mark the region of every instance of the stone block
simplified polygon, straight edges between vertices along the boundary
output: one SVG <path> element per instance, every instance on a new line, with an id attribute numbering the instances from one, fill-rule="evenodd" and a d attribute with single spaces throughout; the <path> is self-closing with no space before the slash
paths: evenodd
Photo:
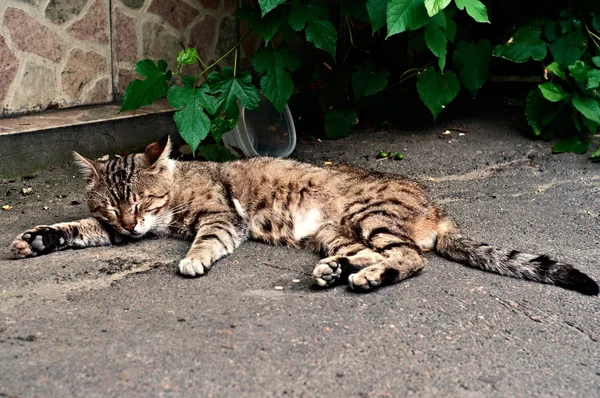
<path id="1" fill-rule="evenodd" d="M 137 9 L 141 8 L 144 3 L 145 0 L 121 0 L 122 3 L 126 6 L 132 9 Z"/>
<path id="2" fill-rule="evenodd" d="M 67 21 L 80 14 L 80 13 L 86 4 L 88 0 L 50 0 L 45 10 L 45 17 L 56 24 L 61 24 Z"/>
<path id="3" fill-rule="evenodd" d="M 142 25 L 143 57 L 149 58 L 155 61 L 159 59 L 165 59 L 172 67 L 179 52 L 183 47 L 184 40 L 181 34 L 173 35 L 165 25 L 148 20 Z"/>
<path id="4" fill-rule="evenodd" d="M 65 44 L 58 34 L 38 22 L 32 17 L 25 12 L 19 9 L 8 7 L 4 14 L 4 25 L 6 29 L 10 34 L 12 41 L 17 48 L 22 51 L 34 53 L 42 57 L 47 58 L 58 63 L 64 54 L 65 48 Z"/>
<path id="5" fill-rule="evenodd" d="M 137 52 L 138 50 L 136 30 L 136 19 L 128 16 L 119 9 L 115 7 L 113 10 L 113 39 L 114 57 L 117 62 L 137 62 Z"/>
<path id="6" fill-rule="evenodd" d="M 0 76 L 3 76 L 0 79 L 0 108 L 2 105 L 5 97 L 16 76 L 18 63 L 17 59 L 6 43 L 4 37 L 0 35 Z"/>
<path id="7" fill-rule="evenodd" d="M 181 30 L 188 26 L 199 13 L 200 12 L 183 1 L 177 0 L 153 0 L 148 9 L 149 12 L 159 15 L 172 26 L 176 29 Z"/>
<path id="8" fill-rule="evenodd" d="M 217 35 L 217 20 L 213 15 L 206 14 L 201 20 L 193 25 L 190 32 L 190 41 L 189 46 L 196 47 L 196 48 L 201 59 L 206 62 L 209 57 L 214 57 L 214 51 Z"/>
<path id="9" fill-rule="evenodd" d="M 108 0 L 96 0 L 90 7 L 84 16 L 80 19 L 72 24 L 67 30 L 70 35 L 81 40 L 97 42 L 101 44 L 108 44 L 108 38 L 109 22 L 108 11 L 109 5 Z"/>
<path id="10" fill-rule="evenodd" d="M 83 102 L 86 104 L 98 104 L 110 102 L 112 101 L 112 92 L 110 78 L 106 77 L 97 81 L 93 87 L 83 96 Z"/>
<path id="11" fill-rule="evenodd" d="M 122 97 L 129 83 L 133 80 L 142 78 L 134 71 L 132 66 L 132 69 L 127 69 L 123 68 L 118 70 L 116 78 L 116 85 L 115 83 L 116 90 L 115 95 Z"/>
<path id="12" fill-rule="evenodd" d="M 209 9 L 218 9 L 221 4 L 221 0 L 200 0 L 200 5 L 201 3 L 202 7 Z"/>
<path id="13" fill-rule="evenodd" d="M 20 112 L 45 110 L 54 100 L 56 96 L 56 73 L 54 68 L 49 68 L 39 65 L 32 61 L 28 61 L 25 65 L 23 75 L 12 99 L 7 105 L 9 109 Z"/>
<path id="14" fill-rule="evenodd" d="M 64 91 L 71 99 L 75 100 L 80 99 L 83 88 L 93 80 L 96 76 L 108 73 L 108 63 L 106 57 L 92 51 L 86 52 L 76 48 L 69 54 L 69 58 L 65 67 L 61 74 L 62 86 Z"/>
<path id="15" fill-rule="evenodd" d="M 228 51 L 237 43 L 237 39 L 236 20 L 230 17 L 223 17 L 221 20 L 219 29 L 218 33 L 218 37 L 215 57 L 218 58 L 225 54 Z M 234 54 L 233 52 L 223 60 L 221 64 L 228 65 L 233 65 Z"/>

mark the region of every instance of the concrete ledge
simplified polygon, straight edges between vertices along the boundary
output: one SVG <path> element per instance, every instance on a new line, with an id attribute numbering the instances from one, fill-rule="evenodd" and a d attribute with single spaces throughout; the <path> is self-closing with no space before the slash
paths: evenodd
<path id="1" fill-rule="evenodd" d="M 75 150 L 88 157 L 94 157 L 121 152 L 125 150 L 135 151 L 167 134 L 177 136 L 177 129 L 172 117 L 172 110 L 161 102 L 155 106 L 127 114 L 117 115 L 118 106 L 110 105 L 82 108 L 71 110 L 46 112 L 42 114 L 16 118 L 0 120 L 0 178 L 12 178 L 33 173 L 50 165 L 58 164 L 72 159 L 71 151 Z M 20 132 L 18 126 L 22 126 Z"/>

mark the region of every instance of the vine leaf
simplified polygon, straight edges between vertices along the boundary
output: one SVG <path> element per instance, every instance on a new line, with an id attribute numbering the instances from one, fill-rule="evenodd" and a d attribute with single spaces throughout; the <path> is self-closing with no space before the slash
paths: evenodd
<path id="1" fill-rule="evenodd" d="M 239 76 L 233 76 L 233 67 L 224 67 L 221 72 L 212 72 L 207 79 L 211 94 L 220 94 L 218 98 L 218 108 L 223 110 L 229 117 L 236 118 L 239 114 L 238 102 L 247 109 L 255 109 L 259 104 L 260 100 L 260 96 L 257 89 L 252 83 L 252 78 L 249 72 L 246 71 L 240 72 Z"/>
<path id="2" fill-rule="evenodd" d="M 443 71 L 446 62 L 447 44 L 447 39 L 439 24 L 433 20 L 425 27 L 424 36 L 425 42 L 427 46 L 430 50 L 438 59 L 438 64 L 441 71 Z"/>
<path id="3" fill-rule="evenodd" d="M 572 100 L 573 105 L 583 116 L 592 121 L 596 123 L 600 123 L 600 103 L 597 99 L 577 94 L 575 94 Z"/>
<path id="4" fill-rule="evenodd" d="M 189 65 L 195 63 L 198 56 L 197 50 L 195 47 L 191 47 L 180 51 L 176 59 L 179 64 Z"/>
<path id="5" fill-rule="evenodd" d="M 417 89 L 419 96 L 424 104 L 429 108 L 435 119 L 445 106 L 449 104 L 456 96 L 460 89 L 460 83 L 454 72 L 448 71 L 442 75 L 433 68 L 428 68 L 418 76 Z"/>
<path id="6" fill-rule="evenodd" d="M 372 61 L 367 61 L 364 66 L 357 65 L 356 70 L 352 75 L 352 84 L 354 91 L 355 98 L 358 99 L 368 96 L 373 95 L 386 88 L 388 83 L 388 77 L 389 73 L 387 69 L 382 68 L 380 69 L 375 66 Z"/>
<path id="7" fill-rule="evenodd" d="M 567 92 L 559 85 L 551 82 L 547 82 L 539 85 L 538 87 L 546 100 L 553 102 L 557 102 L 562 100 L 568 97 Z"/>
<path id="8" fill-rule="evenodd" d="M 521 28 L 510 38 L 506 44 L 495 47 L 493 54 L 494 56 L 504 58 L 513 62 L 520 63 L 526 62 L 531 58 L 537 61 L 541 61 L 547 56 L 547 45 L 541 38 L 541 29 L 530 26 L 526 26 Z"/>
<path id="9" fill-rule="evenodd" d="M 334 25 L 329 21 L 323 18 L 327 18 L 327 8 L 321 3 L 312 2 L 305 4 L 295 1 L 288 16 L 288 22 L 292 29 L 299 31 L 305 28 L 305 35 L 308 42 L 312 43 L 315 47 L 325 51 L 335 58 L 337 41 L 337 31 Z"/>
<path id="10" fill-rule="evenodd" d="M 576 61 L 580 59 L 587 49 L 587 41 L 586 37 L 581 30 L 575 30 L 560 37 L 550 45 L 550 51 L 555 60 L 559 65 L 560 67 L 565 68 L 572 64 Z"/>
<path id="11" fill-rule="evenodd" d="M 181 136 L 186 142 L 194 154 L 200 142 L 206 138 L 211 126 L 211 121 L 205 110 L 212 114 L 216 113 L 217 105 L 217 99 L 208 93 L 208 86 L 205 84 L 195 89 L 173 85 L 170 89 L 167 96 L 170 105 L 179 110 L 173 116 Z"/>
<path id="12" fill-rule="evenodd" d="M 285 2 L 285 0 L 258 0 L 259 5 L 263 16 L 270 12 L 270 11 L 274 9 Z"/>
<path id="13" fill-rule="evenodd" d="M 600 147 L 598 147 L 591 155 L 589 159 L 593 162 L 600 162 Z"/>
<path id="14" fill-rule="evenodd" d="M 553 146 L 552 151 L 554 153 L 562 153 L 569 152 L 574 153 L 581 154 L 585 153 L 589 149 L 590 143 L 589 139 L 583 141 L 578 137 L 575 136 L 570 138 L 561 140 L 559 141 Z"/>
<path id="15" fill-rule="evenodd" d="M 451 0 L 424 0 L 424 4 L 426 9 L 429 16 L 432 17 L 448 6 L 450 4 Z"/>
<path id="16" fill-rule="evenodd" d="M 423 0 L 390 0 L 387 5 L 387 16 L 386 20 L 388 32 L 387 37 L 409 30 L 414 30 L 419 28 L 428 23 L 429 19 Z"/>
<path id="17" fill-rule="evenodd" d="M 562 80 L 566 80 L 566 76 L 565 74 L 560 68 L 557 62 L 553 62 L 547 66 L 546 67 L 547 70 L 551 72 Z"/>
<path id="18" fill-rule="evenodd" d="M 145 80 L 134 80 L 129 83 L 124 94 L 123 102 L 119 112 L 138 109 L 139 107 L 151 105 L 156 99 L 164 97 L 168 91 L 168 83 L 171 78 L 172 74 L 171 70 L 167 70 L 167 62 L 161 59 L 156 65 L 152 60 L 145 59 L 136 63 L 136 72 L 141 76 L 145 77 Z"/>
<path id="19" fill-rule="evenodd" d="M 458 70 L 458 74 L 463 84 L 472 95 L 475 95 L 488 78 L 491 62 L 492 46 L 488 40 L 483 39 L 475 43 L 468 43 L 464 41 L 459 41 L 453 55 L 453 63 Z"/>
<path id="20" fill-rule="evenodd" d="M 348 136 L 352 131 L 353 126 L 358 123 L 358 116 L 356 110 L 346 109 L 334 109 L 327 112 L 325 116 L 325 137 L 329 139 L 336 139 Z"/>
<path id="21" fill-rule="evenodd" d="M 266 46 L 272 38 L 273 38 L 279 29 L 281 22 L 279 13 L 275 12 L 262 16 L 255 10 L 250 7 L 245 1 L 242 6 L 236 12 L 236 17 L 242 20 L 246 20 L 249 28 L 259 34 L 265 41 Z"/>
<path id="22" fill-rule="evenodd" d="M 461 10 L 466 9 L 467 14 L 473 18 L 476 22 L 485 23 L 489 23 L 486 6 L 478 0 L 455 0 L 455 3 L 458 9 Z"/>
<path id="23" fill-rule="evenodd" d="M 255 53 L 252 60 L 253 66 L 257 72 L 265 74 L 260 80 L 260 84 L 265 96 L 270 100 L 278 111 L 281 112 L 291 96 L 294 86 L 290 73 L 299 67 L 299 62 L 296 56 L 283 48 L 273 49 L 268 47 L 268 49 Z"/>
<path id="24" fill-rule="evenodd" d="M 386 12 L 388 0 L 367 0 L 366 5 L 368 15 L 371 23 L 373 34 L 383 27 L 386 22 Z"/>

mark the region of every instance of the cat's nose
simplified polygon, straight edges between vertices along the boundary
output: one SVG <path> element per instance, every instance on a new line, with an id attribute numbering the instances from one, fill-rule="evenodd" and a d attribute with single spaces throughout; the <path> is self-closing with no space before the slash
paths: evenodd
<path id="1" fill-rule="evenodd" d="M 123 225 L 123 228 L 130 232 L 133 231 L 136 225 L 137 224 L 129 224 L 127 225 Z"/>

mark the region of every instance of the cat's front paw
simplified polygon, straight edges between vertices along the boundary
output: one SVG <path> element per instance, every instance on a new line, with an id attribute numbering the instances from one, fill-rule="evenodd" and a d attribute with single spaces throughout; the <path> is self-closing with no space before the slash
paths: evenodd
<path id="1" fill-rule="evenodd" d="M 313 270 L 313 277 L 316 284 L 322 287 L 331 286 L 337 283 L 342 274 L 342 268 L 338 261 L 333 260 L 323 259 Z"/>
<path id="2" fill-rule="evenodd" d="M 183 258 L 179 263 L 179 271 L 181 274 L 193 277 L 197 276 L 201 276 L 205 274 L 205 272 L 208 268 L 203 262 L 202 260 L 194 258 Z"/>
<path id="3" fill-rule="evenodd" d="M 65 235 L 63 232 L 51 227 L 37 227 L 33 229 L 26 231 L 15 239 L 12 243 L 10 249 L 12 255 L 17 258 L 31 257 L 49 253 L 56 250 L 65 244 Z"/>

